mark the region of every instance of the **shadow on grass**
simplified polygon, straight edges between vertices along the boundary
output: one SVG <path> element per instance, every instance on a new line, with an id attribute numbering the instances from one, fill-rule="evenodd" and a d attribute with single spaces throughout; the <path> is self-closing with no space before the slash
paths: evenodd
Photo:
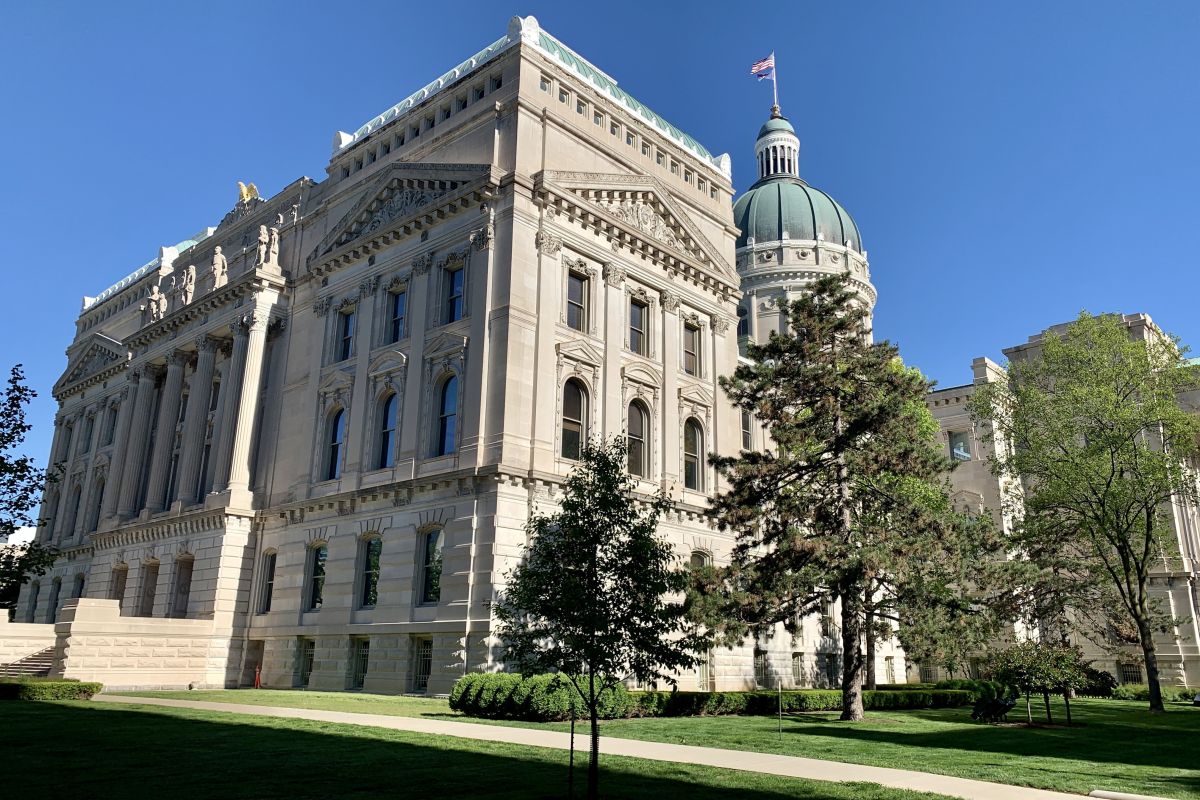
<path id="1" fill-rule="evenodd" d="M 430 796 L 485 798 L 545 798 L 566 796 L 566 752 L 309 721 L 229 716 L 222 713 L 92 706 L 85 703 L 13 702 L 3 704 L 5 747 L 4 790 L 8 797 L 54 796 L 97 798 L 159 797 L 181 800 L 216 798 L 300 798 Z M 609 759 L 601 783 L 604 797 L 643 798 L 745 798 L 749 800 L 782 800 L 786 798 L 877 798 L 881 800 L 911 796 L 862 784 L 836 785 L 774 779 L 761 776 L 626 759 Z M 577 792 L 581 796 L 585 770 L 576 768 Z"/>
<path id="2" fill-rule="evenodd" d="M 1054 727 L 1036 727 L 1046 719 L 1039 706 L 1034 707 L 1034 727 L 985 725 L 971 721 L 968 709 L 917 711 L 904 713 L 931 725 L 892 727 L 885 718 L 873 725 L 870 713 L 865 724 L 839 722 L 834 716 L 785 715 L 785 732 L 796 736 L 827 737 L 861 743 L 865 749 L 883 744 L 912 748 L 994 753 L 1014 757 L 1067 759 L 1094 764 L 1108 774 L 1118 774 L 1107 764 L 1142 769 L 1187 771 L 1187 775 L 1161 776 L 1162 784 L 1193 793 L 1200 792 L 1200 755 L 1196 749 L 1200 736 L 1200 714 L 1184 706 L 1164 714 L 1152 714 L 1147 710 L 1093 701 L 1074 710 L 1075 725 L 1066 728 L 1063 707 L 1054 708 Z M 1024 723 L 1026 718 L 1023 707 L 1008 716 L 1010 721 Z M 939 723 L 944 729 L 930 728 Z"/>

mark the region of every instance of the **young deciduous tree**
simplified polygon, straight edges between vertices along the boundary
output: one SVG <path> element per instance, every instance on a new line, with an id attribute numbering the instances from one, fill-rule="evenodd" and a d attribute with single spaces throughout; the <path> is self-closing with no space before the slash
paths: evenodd
<path id="1" fill-rule="evenodd" d="M 971 401 L 974 416 L 991 421 L 997 436 L 1012 446 L 996 448 L 993 470 L 1024 487 L 1023 518 L 1017 543 L 1020 555 L 1030 567 L 1031 605 L 1041 625 L 1079 624 L 1094 617 L 1099 598 L 1115 598 L 1143 652 L 1152 711 L 1163 710 L 1153 633 L 1167 629 L 1170 620 L 1150 595 L 1150 572 L 1155 566 L 1179 555 L 1171 527 L 1172 503 L 1197 501 L 1195 478 L 1186 461 L 1196 453 L 1200 422 L 1193 411 L 1180 407 L 1183 394 L 1197 385 L 1197 374 L 1174 339 L 1149 328 L 1144 339 L 1134 339 L 1121 317 L 1082 315 L 1061 333 L 1043 336 L 1040 351 L 1009 365 L 1009 383 L 986 385 Z"/>
<path id="2" fill-rule="evenodd" d="M 21 365 L 12 368 L 3 399 L 0 403 L 0 538 L 6 539 L 18 529 L 36 524 L 33 513 L 40 500 L 46 476 L 44 471 L 36 467 L 32 459 L 17 452 L 30 428 L 25 419 L 25 407 L 36 394 L 25 385 Z M 15 607 L 21 586 L 34 576 L 44 574 L 57 555 L 55 550 L 35 542 L 0 548 L 0 610 Z"/>
<path id="3" fill-rule="evenodd" d="M 1081 653 L 1073 646 L 1028 640 L 991 654 L 988 671 L 995 680 L 1018 689 L 1026 697 L 1027 723 L 1032 724 L 1031 695 L 1037 693 L 1043 694 L 1047 723 L 1053 723 L 1049 695 L 1061 693 L 1066 703 L 1067 723 L 1071 724 L 1070 693 L 1086 684 L 1086 675 Z"/>
<path id="4" fill-rule="evenodd" d="M 656 533 L 659 521 L 672 504 L 664 494 L 641 500 L 633 495 L 637 483 L 627 472 L 626 444 L 622 438 L 584 444 L 579 463 L 564 483 L 560 511 L 551 515 L 533 514 L 527 525 L 530 542 L 495 606 L 499 635 L 506 643 L 509 661 L 527 673 L 554 670 L 572 677 L 568 684 L 579 692 L 590 716 L 591 740 L 587 797 L 598 797 L 599 700 L 602 693 L 630 675 L 643 683 L 659 680 L 674 686 L 673 672 L 696 664 L 695 652 L 707 651 L 709 643 L 685 616 L 683 596 L 689 574 L 668 543 Z"/>
<path id="5" fill-rule="evenodd" d="M 937 603 L 966 591 L 963 553 L 985 549 L 963 544 L 976 528 L 956 519 L 946 496 L 945 475 L 950 466 L 935 437 L 937 428 L 924 405 L 929 383 L 918 371 L 904 367 L 890 343 L 869 344 L 865 312 L 848 289 L 848 276 L 833 276 L 814 281 L 806 295 L 786 307 L 788 326 L 763 344 L 749 344 L 747 362 L 721 383 L 733 403 L 763 423 L 773 442 L 765 451 L 711 459 L 730 487 L 712 501 L 720 528 L 736 532 L 737 540 L 730 566 L 693 587 L 695 612 L 730 642 L 780 621 L 793 630 L 801 618 L 835 597 L 841 601 L 843 720 L 863 718 L 864 626 L 895 610 L 895 601 Z"/>

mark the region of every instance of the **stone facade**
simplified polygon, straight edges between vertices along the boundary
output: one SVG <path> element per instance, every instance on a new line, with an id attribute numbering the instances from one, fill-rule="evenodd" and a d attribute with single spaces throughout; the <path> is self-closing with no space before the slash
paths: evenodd
<path id="1" fill-rule="evenodd" d="M 995 454 L 989 425 L 973 421 L 966 407 L 977 385 L 1007 380 L 1007 373 L 995 363 L 983 357 L 973 360 L 973 383 L 930 392 L 926 404 L 939 423 L 949 455 L 958 463 L 951 474 L 954 506 L 971 514 L 990 513 L 1008 532 L 1014 524 L 1007 511 L 1020 502 L 1022 487 L 1011 485 L 992 474 L 988 460 Z M 1178 557 L 1168 557 L 1149 577 L 1152 590 L 1177 620 L 1168 632 L 1157 634 L 1155 640 L 1161 679 L 1164 684 L 1193 687 L 1200 686 L 1200 602 L 1196 589 L 1200 576 L 1200 512 L 1189 504 L 1178 502 L 1171 509 Z M 1077 638 L 1087 658 L 1122 682 L 1144 682 L 1145 677 L 1140 646 L 1115 641 L 1100 644 L 1087 638 Z M 1060 334 L 1066 326 L 1062 323 L 1030 337 L 1027 342 L 1002 351 L 1011 363 L 1035 354 L 1044 336 Z M 1123 317 L 1133 338 L 1163 335 L 1147 314 L 1134 314 Z M 943 677 L 937 668 L 914 666 L 913 677 L 921 679 Z M 1200 408 L 1195 391 L 1180 399 L 1184 408 Z M 1031 632 L 1016 630 L 1018 637 Z M 1010 498 L 1007 508 L 1003 499 Z"/>
<path id="2" fill-rule="evenodd" d="M 636 472 L 643 492 L 665 488 L 677 502 L 662 527 L 682 559 L 727 560 L 732 541 L 712 528 L 704 510 L 719 481 L 703 454 L 735 452 L 744 443 L 741 421 L 716 382 L 737 365 L 738 312 L 749 253 L 737 254 L 728 156 L 715 157 L 618 88 L 613 80 L 527 19 L 513 19 L 507 34 L 355 132 L 336 134 L 325 180 L 302 178 L 265 200 L 250 183 L 222 221 L 175 246 L 84 305 L 55 396 L 60 404 L 51 461 L 64 465 L 65 479 L 48 491 L 39 538 L 63 548 L 58 564 L 22 593 L 17 620 L 56 627 L 57 672 L 120 686 L 246 685 L 259 668 L 264 686 L 443 693 L 463 671 L 502 669 L 489 608 L 526 542 L 525 523 L 532 509 L 553 509 L 578 436 L 612 436 L 641 429 Z M 736 651 L 718 651 L 680 682 L 687 689 L 826 684 L 837 675 L 832 609 L 795 638 L 783 633 Z M 812 243 L 795 258 L 854 259 L 865 281 L 865 258 L 840 243 Z M 891 646 L 879 648 L 878 679 L 904 675 L 903 654 Z M 751 301 L 769 294 L 757 272 Z"/>

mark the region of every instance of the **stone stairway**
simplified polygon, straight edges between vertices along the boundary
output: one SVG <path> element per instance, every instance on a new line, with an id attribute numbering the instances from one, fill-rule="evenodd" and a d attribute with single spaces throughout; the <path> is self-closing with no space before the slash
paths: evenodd
<path id="1" fill-rule="evenodd" d="M 0 677 L 43 677 L 48 675 L 54 661 L 54 648 L 50 647 L 11 663 L 0 665 Z"/>

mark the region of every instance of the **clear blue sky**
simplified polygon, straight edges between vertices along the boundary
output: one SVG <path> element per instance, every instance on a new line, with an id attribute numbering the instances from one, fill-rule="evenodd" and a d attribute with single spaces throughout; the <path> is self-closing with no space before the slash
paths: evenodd
<path id="1" fill-rule="evenodd" d="M 555 3 L 243 2 L 71 2 L 7 4 L 0 23 L 0 141 L 8 177 L 0 199 L 4 285 L 0 298 L 0 367 L 23 361 L 38 398 L 28 450 L 44 460 L 54 411 L 50 388 L 63 369 L 82 295 L 97 293 L 171 244 L 220 219 L 236 200 L 235 180 L 254 181 L 268 196 L 302 174 L 322 179 L 334 130 L 351 130 L 503 33 L 509 16 L 532 14 L 551 32 L 616 78 L 622 86 L 716 153 L 731 152 L 738 190 L 753 180 L 753 138 L 770 105 L 770 86 L 747 77 L 749 63 L 774 49 L 779 66 L 781 104 L 800 134 L 802 177 L 838 198 L 860 224 L 879 294 L 875 332 L 898 343 L 905 358 L 945 386 L 969 381 L 969 363 L 1087 310 L 1150 313 L 1163 327 L 1200 346 L 1195 274 L 1200 242 L 1200 120 L 1200 4 L 1193 2 L 975 2 Z"/>

